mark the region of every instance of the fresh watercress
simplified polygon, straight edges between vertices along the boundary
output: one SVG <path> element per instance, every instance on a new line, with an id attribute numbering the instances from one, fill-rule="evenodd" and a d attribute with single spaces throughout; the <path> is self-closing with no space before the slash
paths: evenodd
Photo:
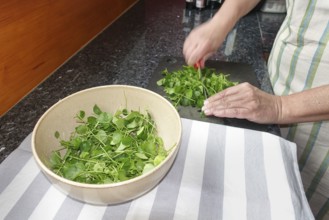
<path id="1" fill-rule="evenodd" d="M 156 126 L 149 113 L 142 114 L 138 111 L 130 111 L 126 109 L 117 110 L 114 114 L 102 111 L 96 104 L 93 108 L 93 115 L 87 117 L 84 111 L 79 111 L 76 115 L 76 119 L 79 124 L 68 140 L 61 139 L 60 132 L 56 131 L 54 136 L 58 139 L 61 146 L 58 150 L 52 152 L 49 159 L 50 168 L 57 174 L 67 179 L 83 183 L 96 184 L 120 182 L 126 180 L 136 177 L 151 170 L 158 165 L 167 157 L 169 150 L 165 149 L 162 138 L 157 135 Z"/>
<path id="2" fill-rule="evenodd" d="M 183 66 L 183 68 L 179 70 L 170 72 L 166 69 L 161 73 L 165 76 L 163 78 L 157 81 L 157 85 L 163 87 L 167 97 L 171 100 L 174 106 L 189 106 L 196 107 L 200 109 L 203 105 L 205 99 L 229 87 L 233 86 L 237 84 L 237 82 L 233 82 L 228 79 L 228 75 L 225 75 L 221 73 L 216 73 L 216 70 L 211 68 L 203 68 L 202 70 L 189 66 Z"/>

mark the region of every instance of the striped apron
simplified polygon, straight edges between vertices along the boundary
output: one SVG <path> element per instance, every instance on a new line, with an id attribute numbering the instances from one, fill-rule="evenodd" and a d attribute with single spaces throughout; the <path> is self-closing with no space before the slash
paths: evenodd
<path id="1" fill-rule="evenodd" d="M 329 0 L 287 0 L 286 4 L 287 8 L 287 15 L 278 33 L 271 52 L 268 63 L 268 68 L 273 89 L 276 95 L 287 95 L 305 90 L 323 85 L 329 84 L 329 4 Z M 306 195 L 316 219 L 329 219 L 329 128 L 329 121 L 320 121 L 322 122 L 293 124 L 288 126 L 282 126 L 281 130 L 283 137 L 296 143 L 298 147 L 297 154 L 298 152 L 299 167 Z"/>

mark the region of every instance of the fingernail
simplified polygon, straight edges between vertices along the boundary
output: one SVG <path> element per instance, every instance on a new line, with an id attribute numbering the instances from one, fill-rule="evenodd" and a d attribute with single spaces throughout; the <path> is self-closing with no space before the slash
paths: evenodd
<path id="1" fill-rule="evenodd" d="M 210 109 L 206 109 L 202 112 L 204 112 L 204 114 L 208 115 L 210 111 L 208 110 Z"/>

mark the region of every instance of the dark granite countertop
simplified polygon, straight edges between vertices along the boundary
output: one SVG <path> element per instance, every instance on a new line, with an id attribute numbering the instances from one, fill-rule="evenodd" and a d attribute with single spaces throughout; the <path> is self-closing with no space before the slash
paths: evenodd
<path id="1" fill-rule="evenodd" d="M 155 0 L 140 1 L 106 29 L 44 81 L 0 119 L 0 163 L 14 150 L 18 147 L 27 135 L 31 133 L 39 117 L 50 107 L 61 99 L 80 90 L 96 86 L 114 84 L 125 84 L 143 87 L 147 87 L 149 79 L 163 56 L 170 56 L 181 57 L 184 39 L 193 27 L 209 19 L 216 12 L 212 10 L 205 10 L 201 12 L 191 11 L 185 11 L 185 1 L 168 0 L 164 1 Z M 266 59 L 281 21 L 285 15 L 275 14 L 266 14 L 255 11 L 244 17 L 237 25 L 220 49 L 211 59 L 232 62 L 241 62 L 249 64 L 253 67 L 262 89 L 270 93 L 272 92 L 266 68 Z M 277 126 L 269 129 L 270 133 L 279 134 Z M 278 22 L 272 22 L 271 18 Z"/>

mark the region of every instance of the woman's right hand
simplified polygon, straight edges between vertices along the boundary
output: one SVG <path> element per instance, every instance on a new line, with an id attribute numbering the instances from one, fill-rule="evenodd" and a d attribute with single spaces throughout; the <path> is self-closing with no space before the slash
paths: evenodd
<path id="1" fill-rule="evenodd" d="M 203 67 L 206 60 L 213 54 L 214 54 L 224 41 L 227 35 L 231 30 L 239 19 L 246 14 L 260 2 L 260 0 L 226 0 L 221 7 L 214 16 L 208 21 L 194 28 L 185 40 L 183 48 L 183 53 L 187 64 L 191 66 L 198 63 Z"/>
<path id="2" fill-rule="evenodd" d="M 220 32 L 218 25 L 212 20 L 211 20 L 204 23 L 193 29 L 184 42 L 183 51 L 186 63 L 191 66 L 199 62 L 202 68 L 206 60 L 213 54 L 214 54 L 223 42 L 227 34 Z"/>

